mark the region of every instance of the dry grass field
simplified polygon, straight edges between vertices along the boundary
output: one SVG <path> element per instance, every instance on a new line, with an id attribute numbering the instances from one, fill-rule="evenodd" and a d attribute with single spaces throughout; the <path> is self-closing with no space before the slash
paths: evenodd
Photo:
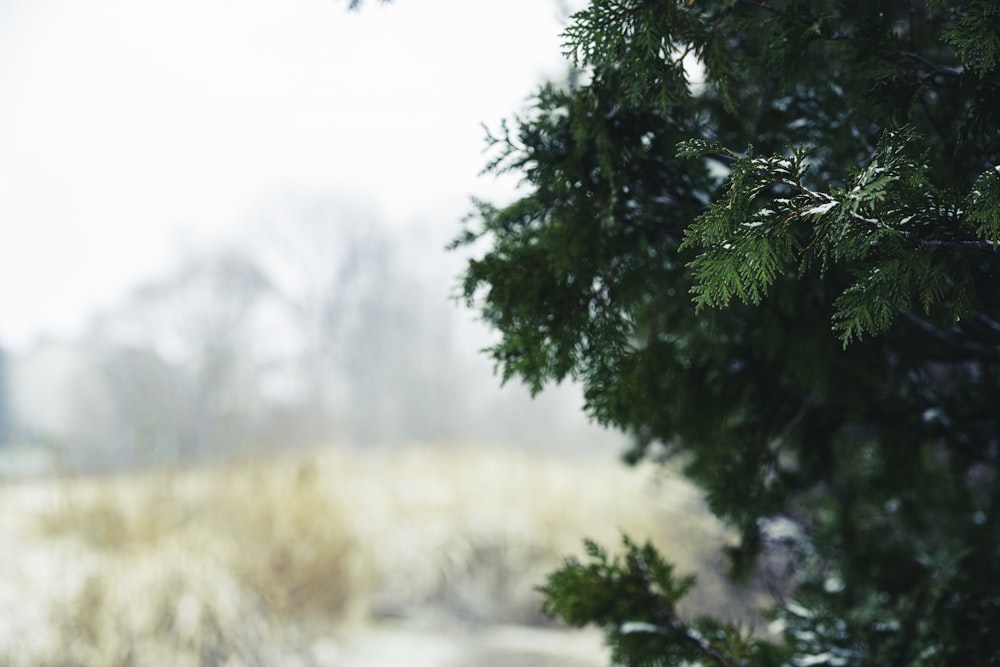
<path id="1" fill-rule="evenodd" d="M 584 535 L 614 547 L 622 530 L 640 540 L 651 539 L 686 572 L 697 572 L 699 581 L 686 612 L 719 611 L 722 598 L 734 594 L 720 573 L 719 547 L 728 534 L 707 517 L 696 493 L 675 475 L 653 468 L 627 469 L 610 460 L 560 458 L 498 449 L 410 447 L 391 451 L 338 448 L 197 470 L 148 473 L 116 477 L 47 479 L 0 484 L 0 667 L 169 665 L 390 666 L 388 655 L 365 658 L 364 636 L 384 647 L 394 639 L 434 631 L 444 652 L 421 660 L 421 646 L 411 641 L 398 649 L 409 665 L 597 665 L 604 660 L 594 635 L 574 632 L 545 643 L 556 631 L 538 611 L 540 601 L 534 587 L 569 554 L 580 553 Z M 727 605 L 722 612 L 735 616 L 746 615 L 754 596 L 736 591 L 742 606 Z"/>

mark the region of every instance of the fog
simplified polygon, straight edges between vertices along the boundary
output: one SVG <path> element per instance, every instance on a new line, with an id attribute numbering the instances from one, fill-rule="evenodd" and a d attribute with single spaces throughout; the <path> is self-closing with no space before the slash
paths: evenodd
<path id="1" fill-rule="evenodd" d="M 580 416 L 581 399 L 573 387 L 556 388 L 532 402 L 516 384 L 501 389 L 483 349 L 492 337 L 454 297 L 465 257 L 444 252 L 476 195 L 502 201 L 515 196 L 516 182 L 476 176 L 486 160 L 483 127 L 519 110 L 538 83 L 566 75 L 558 47 L 559 28 L 571 9 L 562 2 L 463 3 L 450 0 L 370 6 L 353 13 L 341 2 L 164 2 L 33 3 L 10 0 L 0 5 L 4 48 L 0 52 L 0 141 L 7 147 L 0 158 L 0 347 L 5 357 L 0 409 L 0 439 L 9 450 L 42 449 L 68 471 L 212 461 L 254 451 L 337 443 L 366 446 L 422 442 L 493 443 L 587 451 L 614 440 Z"/>
<path id="2" fill-rule="evenodd" d="M 5 435 L 10 449 L 42 448 L 64 471 L 89 472 L 222 461 L 246 455 L 330 445 L 377 447 L 428 444 L 455 446 L 498 445 L 585 454 L 613 451 L 620 439 L 586 422 L 575 386 L 553 387 L 533 400 L 517 382 L 502 388 L 483 349 L 492 338 L 457 297 L 457 275 L 464 259 L 444 253 L 442 235 L 426 226 L 393 227 L 379 220 L 378 213 L 348 204 L 349 196 L 300 196 L 279 198 L 261 210 L 239 237 L 178 256 L 172 265 L 132 287 L 119 301 L 94 313 L 79 337 L 43 338 L 6 358 Z"/>
<path id="3" fill-rule="evenodd" d="M 380 222 L 401 230 L 422 222 L 445 239 L 468 209 L 468 197 L 509 198 L 514 183 L 477 177 L 485 162 L 482 123 L 493 125 L 520 108 L 538 83 L 561 76 L 566 68 L 559 54 L 559 28 L 565 12 L 552 3 L 527 0 L 475 3 L 446 0 L 368 4 L 361 12 L 348 12 L 342 0 L 175 2 L 171 0 L 100 0 L 84 5 L 67 0 L 4 0 L 0 5 L 0 201 L 0 342 L 17 348 L 42 332 L 77 334 L 94 308 L 116 303 L 131 286 L 167 269 L 180 250 L 239 236 L 263 206 L 284 195 L 351 197 L 344 205 L 368 208 Z"/>

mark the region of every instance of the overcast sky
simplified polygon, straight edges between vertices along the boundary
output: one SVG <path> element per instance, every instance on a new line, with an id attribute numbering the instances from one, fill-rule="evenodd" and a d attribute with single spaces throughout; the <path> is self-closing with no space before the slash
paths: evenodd
<path id="1" fill-rule="evenodd" d="M 386 6 L 369 0 L 363 12 L 349 13 L 343 0 L 0 0 L 0 344 L 19 347 L 38 334 L 73 335 L 94 308 L 114 302 L 136 282 L 162 272 L 183 246 L 235 236 L 264 204 L 286 195 L 345 195 L 396 225 L 432 222 L 446 239 L 457 232 L 470 195 L 503 196 L 512 185 L 476 177 L 484 162 L 482 122 L 493 125 L 519 108 L 542 80 L 562 76 L 559 3 L 554 0 L 397 0 Z"/>

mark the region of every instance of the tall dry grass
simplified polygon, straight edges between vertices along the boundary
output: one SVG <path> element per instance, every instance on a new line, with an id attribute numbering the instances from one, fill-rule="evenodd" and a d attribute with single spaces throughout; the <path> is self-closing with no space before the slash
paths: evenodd
<path id="1" fill-rule="evenodd" d="M 242 463 L 209 470 L 144 474 L 127 477 L 50 481 L 0 488 L 5 515 L 0 531 L 10 547 L 0 573 L 19 582 L 0 591 L 0 657 L 0 665 L 335 665 L 317 646 L 354 624 L 393 620 L 444 625 L 476 623 L 543 624 L 536 587 L 569 554 L 579 553 L 583 535 L 612 545 L 622 532 L 657 543 L 684 571 L 697 573 L 701 583 L 689 601 L 689 612 L 723 610 L 740 615 L 753 604 L 750 595 L 736 596 L 746 608 L 732 607 L 733 593 L 721 574 L 718 547 L 728 536 L 705 512 L 695 492 L 677 477 L 652 469 L 626 470 L 612 461 L 558 459 L 516 451 L 413 447 L 392 451 L 327 450 L 307 455 Z"/>

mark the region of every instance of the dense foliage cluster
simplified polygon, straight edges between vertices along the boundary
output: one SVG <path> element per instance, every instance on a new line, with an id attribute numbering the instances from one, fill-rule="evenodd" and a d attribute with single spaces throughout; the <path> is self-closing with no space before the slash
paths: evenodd
<path id="1" fill-rule="evenodd" d="M 485 246 L 463 276 L 466 298 L 502 336 L 491 352 L 505 379 L 520 378 L 536 390 L 569 377 L 584 386 L 587 410 L 597 421 L 635 434 L 630 459 L 673 457 L 703 487 L 712 510 L 738 530 L 742 543 L 731 553 L 736 573 L 746 573 L 778 537 L 767 526 L 795 524 L 782 538 L 798 560 L 792 596 L 776 596 L 772 613 L 784 633 L 775 644 L 713 619 L 682 619 L 674 605 L 686 589 L 653 549 L 628 542 L 620 560 L 591 544 L 589 562 L 570 560 L 546 584 L 547 610 L 574 624 L 599 624 L 622 665 L 982 665 L 1000 662 L 1000 340 L 1000 5 L 995 0 L 592 0 L 565 31 L 565 49 L 575 68 L 568 83 L 539 90 L 530 111 L 493 134 L 491 173 L 514 172 L 523 179 L 522 197 L 501 208 L 481 201 L 458 245 Z"/>

